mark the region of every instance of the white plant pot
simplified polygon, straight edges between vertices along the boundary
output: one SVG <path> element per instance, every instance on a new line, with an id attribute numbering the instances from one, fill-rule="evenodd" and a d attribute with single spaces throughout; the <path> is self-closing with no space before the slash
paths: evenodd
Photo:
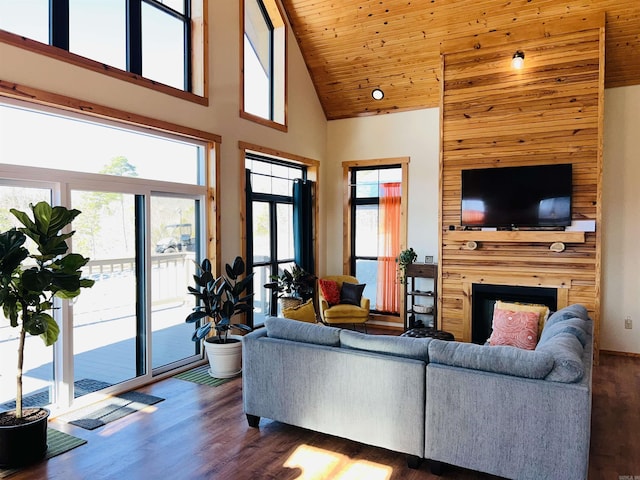
<path id="1" fill-rule="evenodd" d="M 238 375 L 242 369 L 242 336 L 236 335 L 228 335 L 228 343 L 215 343 L 204 340 L 204 345 L 210 366 L 209 375 L 216 378 L 229 378 Z"/>

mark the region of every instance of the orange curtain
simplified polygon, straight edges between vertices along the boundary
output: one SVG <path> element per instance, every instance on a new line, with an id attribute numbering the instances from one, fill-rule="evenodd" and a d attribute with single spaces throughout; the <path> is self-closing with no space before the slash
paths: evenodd
<path id="1" fill-rule="evenodd" d="M 397 269 L 396 258 L 400 250 L 400 225 L 401 203 L 401 182 L 382 183 L 379 201 L 379 214 L 378 271 L 377 286 L 376 309 L 385 312 L 399 312 L 397 281 Z"/>

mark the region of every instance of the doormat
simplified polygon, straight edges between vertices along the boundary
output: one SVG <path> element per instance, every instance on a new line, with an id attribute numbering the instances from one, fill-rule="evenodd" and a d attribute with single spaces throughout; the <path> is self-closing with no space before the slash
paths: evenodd
<path id="1" fill-rule="evenodd" d="M 76 398 L 87 394 L 92 393 L 111 386 L 113 384 L 93 379 L 85 378 L 74 382 L 74 397 Z M 45 388 L 28 395 L 23 396 L 23 408 L 32 407 L 38 407 L 45 406 L 50 404 L 49 393 L 49 388 Z M 15 400 L 13 400 L 0 405 L 0 410 L 11 410 L 15 409 L 16 404 Z"/>
<path id="2" fill-rule="evenodd" d="M 66 452 L 86 443 L 87 441 L 83 439 L 61 432 L 52 428 L 47 428 L 47 440 L 48 448 L 44 460 L 48 459 Z M 23 467 L 19 468 L 7 469 L 0 468 L 0 479 L 8 477 L 28 467 Z"/>
<path id="3" fill-rule="evenodd" d="M 60 417 L 61 420 L 88 430 L 93 430 L 106 424 L 165 400 L 162 398 L 135 391 L 131 391 L 115 396 L 71 413 L 70 415 Z"/>
<path id="4" fill-rule="evenodd" d="M 196 383 L 215 387 L 233 379 L 238 377 L 226 378 L 217 378 L 210 376 L 208 372 L 209 366 L 204 364 L 203 366 L 175 375 L 174 378 L 190 381 Z"/>

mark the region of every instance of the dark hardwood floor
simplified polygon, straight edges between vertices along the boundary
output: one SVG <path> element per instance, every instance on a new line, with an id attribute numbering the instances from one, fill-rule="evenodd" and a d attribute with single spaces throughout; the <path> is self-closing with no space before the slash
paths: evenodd
<path id="1" fill-rule="evenodd" d="M 259 429 L 249 428 L 242 411 L 240 378 L 214 388 L 172 378 L 144 387 L 141 391 L 166 398 L 161 403 L 92 431 L 53 421 L 51 426 L 88 440 L 87 444 L 11 476 L 11 480 L 34 479 L 179 479 L 219 479 L 232 480 L 255 479 L 356 479 L 371 480 L 394 479 L 411 480 L 440 478 L 431 475 L 426 461 L 417 471 L 406 467 L 404 455 L 262 419 Z M 602 355 L 600 365 L 594 368 L 590 480 L 614 480 L 640 478 L 640 358 Z M 441 479 L 486 479 L 494 477 L 456 468 L 448 468 Z M 559 471 L 558 480 L 563 478 Z"/>

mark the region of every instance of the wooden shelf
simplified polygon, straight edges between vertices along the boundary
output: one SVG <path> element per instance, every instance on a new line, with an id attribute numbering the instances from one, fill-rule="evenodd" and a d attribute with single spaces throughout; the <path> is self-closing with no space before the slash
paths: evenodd
<path id="1" fill-rule="evenodd" d="M 479 231 L 470 230 L 466 231 L 446 231 L 443 235 L 444 239 L 462 242 L 473 241 L 480 242 L 485 241 L 525 243 L 552 243 L 556 242 L 569 243 L 585 243 L 585 232 L 577 231 Z"/>

